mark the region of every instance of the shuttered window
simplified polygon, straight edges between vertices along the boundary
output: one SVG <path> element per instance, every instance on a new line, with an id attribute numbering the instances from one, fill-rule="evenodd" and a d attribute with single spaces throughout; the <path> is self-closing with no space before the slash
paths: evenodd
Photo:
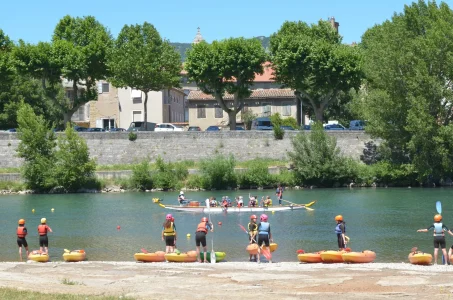
<path id="1" fill-rule="evenodd" d="M 206 118 L 206 105 L 204 104 L 197 104 L 197 118 Z"/>
<path id="2" fill-rule="evenodd" d="M 215 108 L 215 118 L 223 118 L 223 109 L 218 105 L 216 105 Z"/>
<path id="3" fill-rule="evenodd" d="M 285 116 L 291 116 L 291 104 L 289 103 L 283 103 L 282 110 L 282 115 Z"/>

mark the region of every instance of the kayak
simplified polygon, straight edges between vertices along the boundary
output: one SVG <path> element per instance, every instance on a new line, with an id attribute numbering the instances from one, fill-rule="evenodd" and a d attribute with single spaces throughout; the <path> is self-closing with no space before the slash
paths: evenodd
<path id="1" fill-rule="evenodd" d="M 224 252 L 215 252 L 216 260 L 216 262 L 219 262 L 225 259 L 226 255 L 226 253 Z M 207 261 L 211 262 L 210 253 L 211 252 L 207 252 Z M 205 259 L 204 258 L 204 254 L 205 253 L 201 252 L 200 253 L 201 260 Z"/>
<path id="2" fill-rule="evenodd" d="M 173 253 L 169 253 L 164 256 L 167 261 L 172 262 L 196 262 L 197 260 L 197 256 L 196 251 L 189 251 L 186 253 L 179 253 L 181 254 Z"/>
<path id="3" fill-rule="evenodd" d="M 324 251 L 320 251 L 318 252 L 310 253 L 306 253 L 298 254 L 298 259 L 300 262 L 311 263 L 320 263 L 322 262 L 321 253 Z"/>
<path id="4" fill-rule="evenodd" d="M 346 252 L 344 251 L 325 251 L 320 254 L 323 263 L 339 263 L 343 262 L 343 259 L 342 254 Z"/>
<path id="5" fill-rule="evenodd" d="M 369 263 L 373 261 L 376 257 L 376 253 L 372 251 L 366 250 L 362 252 L 346 252 L 342 254 L 342 257 L 345 263 Z"/>
<path id="6" fill-rule="evenodd" d="M 259 248 L 257 244 L 250 244 L 246 247 L 246 251 L 251 255 L 255 255 L 258 254 L 258 248 Z M 273 252 L 277 250 L 278 246 L 278 244 L 276 243 L 270 243 L 270 252 Z M 263 249 L 267 249 L 267 247 L 263 245 Z"/>
<path id="7" fill-rule="evenodd" d="M 420 252 L 416 252 L 418 253 L 411 252 L 408 257 L 409 260 L 411 264 L 422 265 L 430 265 L 432 261 L 432 255 L 427 253 Z"/>
<path id="8" fill-rule="evenodd" d="M 38 262 L 47 262 L 49 261 L 49 257 L 48 254 L 41 254 L 39 250 L 36 250 L 29 253 L 28 259 Z"/>
<path id="9" fill-rule="evenodd" d="M 65 252 L 63 255 L 63 259 L 68 262 L 77 262 L 82 261 L 86 259 L 86 254 L 84 250 L 73 250 L 69 252 Z"/>
<path id="10" fill-rule="evenodd" d="M 153 253 L 136 253 L 135 252 L 134 257 L 136 261 L 145 262 L 164 262 L 165 260 L 165 252 L 163 251 L 157 251 Z"/>
<path id="11" fill-rule="evenodd" d="M 276 243 L 270 243 L 270 252 L 273 252 L 277 250 L 278 246 L 278 244 Z M 264 249 L 267 249 L 267 246 L 263 246 Z"/>

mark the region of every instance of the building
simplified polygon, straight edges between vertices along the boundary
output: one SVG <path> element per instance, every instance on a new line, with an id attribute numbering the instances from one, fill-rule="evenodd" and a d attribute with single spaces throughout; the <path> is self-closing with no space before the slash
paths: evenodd
<path id="1" fill-rule="evenodd" d="M 270 116 L 275 113 L 279 113 L 283 118 L 288 117 L 292 117 L 296 118 L 296 98 L 293 90 L 289 89 L 254 89 L 249 98 L 245 99 L 244 107 L 242 111 L 250 110 L 259 117 L 264 116 Z M 191 91 L 188 97 L 189 117 L 189 126 L 199 126 L 204 130 L 211 125 L 226 126 L 229 122 L 228 116 L 219 105 L 213 96 L 205 94 L 200 91 Z M 233 95 L 227 94 L 223 97 L 230 108 L 233 103 Z M 243 123 L 241 111 L 235 116 L 238 123 Z"/>
<path id="2" fill-rule="evenodd" d="M 157 123 L 177 123 L 184 122 L 184 90 L 175 88 L 158 91 L 152 91 L 148 93 L 147 112 L 147 121 Z M 144 108 L 145 94 L 138 90 L 133 89 L 129 87 L 129 88 L 118 89 L 118 96 L 120 123 L 120 127 L 127 129 L 132 121 L 144 121 Z"/>
<path id="3" fill-rule="evenodd" d="M 97 101 L 91 101 L 87 104 L 89 107 L 89 113 L 90 127 L 106 128 L 111 128 L 120 127 L 120 119 L 118 97 L 118 89 L 114 87 L 109 82 L 105 81 L 100 81 L 97 83 L 98 91 L 98 97 Z"/>

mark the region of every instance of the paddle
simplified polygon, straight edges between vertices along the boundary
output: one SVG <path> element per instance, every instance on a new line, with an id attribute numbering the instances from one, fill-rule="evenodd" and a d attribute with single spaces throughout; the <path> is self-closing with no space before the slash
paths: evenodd
<path id="1" fill-rule="evenodd" d="M 302 205 L 298 204 L 285 200 L 282 199 L 282 201 L 290 203 L 292 205 L 296 206 L 300 206 L 305 207 L 306 210 L 314 211 L 312 210 L 315 210 L 309 207 L 306 206 L 308 205 Z M 311 205 L 310 206 L 314 204 L 314 202 L 313 202 L 309 204 Z"/>
<path id="2" fill-rule="evenodd" d="M 142 248 L 141 249 L 142 253 L 148 254 L 148 251 L 146 249 Z"/>
<path id="3" fill-rule="evenodd" d="M 210 254 L 210 260 L 211 264 L 215 264 L 216 262 L 216 257 L 215 252 L 213 246 L 213 235 L 211 239 L 212 247 Z M 211 218 L 210 211 L 210 204 L 208 200 L 206 203 L 206 204 L 209 210 L 209 220 L 211 223 L 213 228 L 214 225 L 212 224 L 214 224 Z"/>
<path id="4" fill-rule="evenodd" d="M 263 244 L 260 248 L 262 251 L 263 256 L 265 256 L 265 257 L 268 261 L 271 260 L 271 254 L 269 249 L 265 248 L 262 247 L 264 246 Z M 239 224 L 238 224 L 243 231 L 247 234 L 249 234 L 248 232 L 243 225 Z"/>

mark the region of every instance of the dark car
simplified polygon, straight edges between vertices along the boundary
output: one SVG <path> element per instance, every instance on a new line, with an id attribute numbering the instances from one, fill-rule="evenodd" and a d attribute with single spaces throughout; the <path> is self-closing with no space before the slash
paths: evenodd
<path id="1" fill-rule="evenodd" d="M 200 127 L 198 126 L 189 126 L 188 131 L 202 131 Z"/>
<path id="2" fill-rule="evenodd" d="M 311 126 L 309 125 L 303 125 L 303 129 L 306 130 L 311 130 Z"/>
<path id="3" fill-rule="evenodd" d="M 110 127 L 109 132 L 123 132 L 127 130 L 123 128 L 122 128 L 111 128 Z"/>
<path id="4" fill-rule="evenodd" d="M 329 125 L 325 125 L 324 128 L 326 130 L 345 130 L 346 128 L 340 124 L 327 124 Z"/>
<path id="5" fill-rule="evenodd" d="M 16 128 L 13 128 L 5 130 L 7 132 L 17 132 Z"/>
<path id="6" fill-rule="evenodd" d="M 205 130 L 208 131 L 220 131 L 220 128 L 217 126 L 210 126 Z"/>
<path id="7" fill-rule="evenodd" d="M 244 130 L 245 130 L 244 127 L 240 126 L 236 126 L 236 129 L 234 129 L 238 131 L 239 129 L 239 131 Z"/>
<path id="8" fill-rule="evenodd" d="M 105 129 L 103 128 L 89 128 L 88 127 L 87 132 L 105 132 Z"/>
<path id="9" fill-rule="evenodd" d="M 84 132 L 88 131 L 88 128 L 84 127 L 76 126 L 74 128 L 75 131 L 80 132 Z"/>

